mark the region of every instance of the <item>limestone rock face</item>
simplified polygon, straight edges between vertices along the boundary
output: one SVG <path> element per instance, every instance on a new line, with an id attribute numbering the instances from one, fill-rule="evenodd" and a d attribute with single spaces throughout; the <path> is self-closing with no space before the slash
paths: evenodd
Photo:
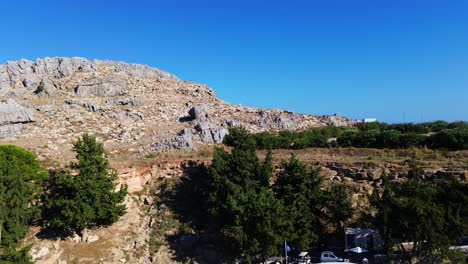
<path id="1" fill-rule="evenodd" d="M 85 81 L 81 83 L 75 88 L 75 92 L 78 97 L 111 97 L 124 95 L 126 90 L 126 84 L 124 80 L 120 78 L 111 76 L 106 78 L 97 78 Z"/>
<path id="2" fill-rule="evenodd" d="M 195 149 L 193 145 L 192 138 L 188 136 L 176 136 L 171 138 L 160 141 L 152 144 L 142 151 L 143 152 L 157 152 L 178 151 L 191 151 L 195 150 Z"/>
<path id="3" fill-rule="evenodd" d="M 9 137 L 16 136 L 21 134 L 25 124 L 31 123 L 36 121 L 31 111 L 22 106 L 13 99 L 9 99 L 0 103 L 0 137 Z"/>
<path id="4" fill-rule="evenodd" d="M 296 129 L 298 126 L 297 122 L 293 121 L 294 117 L 294 115 L 294 114 L 286 112 L 282 113 L 274 113 L 262 110 L 258 112 L 258 117 L 257 119 L 252 121 L 252 124 L 254 124 L 258 126 L 266 128 L 270 127 L 275 129 L 292 130 Z M 293 118 L 288 117 L 292 115 Z"/>
<path id="5" fill-rule="evenodd" d="M 173 75 L 144 65 L 136 64 L 129 64 L 121 62 L 105 61 L 94 60 L 90 61 L 84 58 L 75 57 L 71 58 L 51 58 L 37 59 L 33 61 L 23 59 L 18 61 L 10 61 L 0 66 L 0 92 L 3 93 L 7 92 L 11 89 L 19 86 L 23 86 L 27 88 L 37 87 L 43 78 L 52 79 L 57 79 L 71 76 L 77 73 L 89 73 L 96 72 L 101 67 L 105 67 L 117 73 L 121 72 L 135 77 L 144 78 L 155 78 L 168 80 L 171 79 L 178 79 Z"/>
<path id="6" fill-rule="evenodd" d="M 9 99 L 0 103 L 0 126 L 12 124 L 27 123 L 36 121 L 31 112 L 12 99 Z"/>

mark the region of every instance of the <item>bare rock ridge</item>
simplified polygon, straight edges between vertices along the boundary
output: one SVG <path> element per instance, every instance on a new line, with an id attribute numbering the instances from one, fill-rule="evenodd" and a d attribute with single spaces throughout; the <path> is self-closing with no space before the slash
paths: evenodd
<path id="1" fill-rule="evenodd" d="M 5 102 L 0 105 L 0 138 L 10 137 L 17 140 L 16 144 L 27 142 L 32 145 L 46 142 L 54 150 L 60 145 L 70 144 L 81 133 L 91 133 L 102 139 L 108 147 L 118 146 L 139 153 L 145 153 L 178 150 L 183 151 L 193 151 L 201 144 L 221 143 L 230 126 L 243 126 L 253 132 L 276 130 L 299 130 L 311 127 L 319 127 L 328 125 L 345 126 L 351 125 L 355 121 L 337 115 L 329 116 L 320 116 L 300 114 L 287 111 L 249 107 L 226 103 L 216 97 L 214 91 L 205 85 L 180 80 L 172 74 L 145 65 L 99 60 L 92 61 L 82 58 L 46 58 L 33 61 L 24 59 L 0 65 L 0 99 Z M 48 149 L 41 150 L 47 158 L 54 158 L 47 156 Z"/>
<path id="2" fill-rule="evenodd" d="M 37 59 L 33 61 L 23 59 L 18 61 L 8 62 L 0 66 L 0 91 L 5 92 L 21 83 L 25 88 L 35 87 L 44 79 L 57 79 L 69 76 L 81 72 L 95 72 L 101 67 L 105 67 L 115 72 L 124 72 L 132 76 L 143 78 L 156 78 L 160 79 L 169 78 L 177 78 L 173 75 L 144 65 L 136 64 L 129 64 L 121 62 L 105 61 L 96 60 L 92 61 L 82 58 L 73 57 L 75 58 L 51 58 Z"/>

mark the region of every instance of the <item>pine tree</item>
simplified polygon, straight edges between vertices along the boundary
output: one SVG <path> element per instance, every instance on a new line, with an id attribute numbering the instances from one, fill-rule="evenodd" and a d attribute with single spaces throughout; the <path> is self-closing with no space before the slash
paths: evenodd
<path id="1" fill-rule="evenodd" d="M 21 257 L 25 251 L 15 251 L 28 231 L 29 226 L 40 218 L 38 204 L 40 204 L 39 197 L 41 194 L 41 187 L 43 180 L 47 178 L 47 174 L 36 160 L 33 154 L 25 150 L 15 146 L 0 146 L 0 262 L 9 263 L 30 263 Z M 13 262 L 8 259 L 17 259 L 22 261 Z"/>
<path id="2" fill-rule="evenodd" d="M 233 147 L 230 153 L 221 148 L 217 148 L 214 153 L 212 165 L 207 168 L 207 176 L 210 180 L 209 191 L 209 202 L 210 212 L 220 236 L 225 253 L 235 258 L 245 256 L 249 261 L 251 255 L 260 253 L 267 255 L 276 253 L 281 246 L 285 217 L 282 203 L 275 198 L 273 193 L 269 188 L 272 170 L 271 163 L 271 152 L 262 163 L 258 158 L 255 149 L 255 145 L 248 133 L 242 128 L 230 129 L 230 135 L 224 139 Z"/>
<path id="3" fill-rule="evenodd" d="M 311 244 L 317 241 L 321 230 L 320 219 L 323 219 L 322 207 L 325 201 L 325 194 L 321 188 L 323 180 L 319 175 L 319 170 L 311 168 L 310 169 L 293 155 L 288 161 L 283 161 L 282 166 L 282 170 L 279 174 L 276 182 L 274 188 L 276 196 L 285 205 L 288 218 L 288 230 L 286 233 L 286 238 L 292 245 L 305 249 Z"/>
<path id="4" fill-rule="evenodd" d="M 332 184 L 328 192 L 327 205 L 328 216 L 328 220 L 333 223 L 334 227 L 338 232 L 342 232 L 345 224 L 350 220 L 354 213 L 354 209 L 350 198 L 350 192 L 347 186 L 343 184 Z"/>
<path id="5" fill-rule="evenodd" d="M 458 182 L 431 182 L 422 180 L 418 168 L 413 165 L 409 174 L 414 176 L 402 183 L 391 183 L 384 174 L 381 192 L 375 191 L 370 202 L 378 211 L 376 219 L 376 225 L 383 236 L 386 252 L 390 255 L 396 246 L 404 253 L 407 260 L 411 262 L 418 261 L 422 263 L 439 263 L 448 254 L 449 246 L 462 236 L 467 227 L 465 220 L 467 216 L 466 205 L 468 200 L 466 183 Z M 409 249 L 403 246 L 403 242 L 412 242 L 412 248 Z"/>
<path id="6" fill-rule="evenodd" d="M 66 233 L 74 230 L 80 232 L 86 228 L 104 225 L 109 225 L 115 222 L 121 216 L 125 213 L 126 209 L 123 203 L 127 192 L 126 186 L 122 185 L 118 191 L 115 191 L 116 187 L 115 181 L 117 177 L 115 170 L 111 169 L 105 155 L 102 143 L 98 143 L 94 137 L 85 134 L 74 144 L 74 148 L 78 162 L 71 163 L 69 167 L 79 172 L 76 176 L 63 171 L 52 177 L 48 187 L 49 190 L 45 200 L 45 213 L 47 220 L 47 225 L 60 231 Z"/>

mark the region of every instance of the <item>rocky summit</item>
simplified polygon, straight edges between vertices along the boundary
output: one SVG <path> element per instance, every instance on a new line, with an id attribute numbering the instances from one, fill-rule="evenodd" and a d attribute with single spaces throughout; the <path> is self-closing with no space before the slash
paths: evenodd
<path id="1" fill-rule="evenodd" d="M 145 65 L 101 60 L 89 60 L 82 58 L 43 58 L 45 59 L 10 61 L 0 66 L 0 95 L 2 99 L 0 106 L 0 136 L 3 143 L 12 143 L 32 149 L 39 154 L 39 158 L 56 160 L 62 157 L 58 150 L 75 140 L 79 134 L 86 132 L 96 135 L 100 139 L 111 149 L 122 148 L 136 154 L 167 151 L 191 151 L 203 144 L 221 143 L 229 128 L 233 126 L 243 126 L 253 132 L 272 130 L 295 130 L 332 125 L 341 126 L 351 125 L 354 121 L 337 115 L 323 116 L 300 114 L 282 110 L 262 109 L 231 104 L 223 101 L 216 97 L 214 91 L 205 85 L 181 80 L 174 75 Z"/>

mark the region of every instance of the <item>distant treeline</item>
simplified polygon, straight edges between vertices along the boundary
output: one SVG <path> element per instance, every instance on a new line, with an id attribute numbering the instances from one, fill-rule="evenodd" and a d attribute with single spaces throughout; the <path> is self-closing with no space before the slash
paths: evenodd
<path id="1" fill-rule="evenodd" d="M 462 121 L 450 123 L 443 121 L 437 121 L 415 124 L 410 123 L 400 124 L 389 124 L 376 122 L 368 123 L 361 123 L 352 128 L 346 127 L 335 127 L 313 128 L 302 131 L 282 131 L 278 133 L 274 133 L 266 132 L 254 134 L 252 136 L 258 149 L 300 149 L 310 147 L 346 147 L 369 148 L 393 148 L 426 147 L 436 149 L 443 148 L 451 150 L 461 150 L 468 149 L 468 123 Z"/>

